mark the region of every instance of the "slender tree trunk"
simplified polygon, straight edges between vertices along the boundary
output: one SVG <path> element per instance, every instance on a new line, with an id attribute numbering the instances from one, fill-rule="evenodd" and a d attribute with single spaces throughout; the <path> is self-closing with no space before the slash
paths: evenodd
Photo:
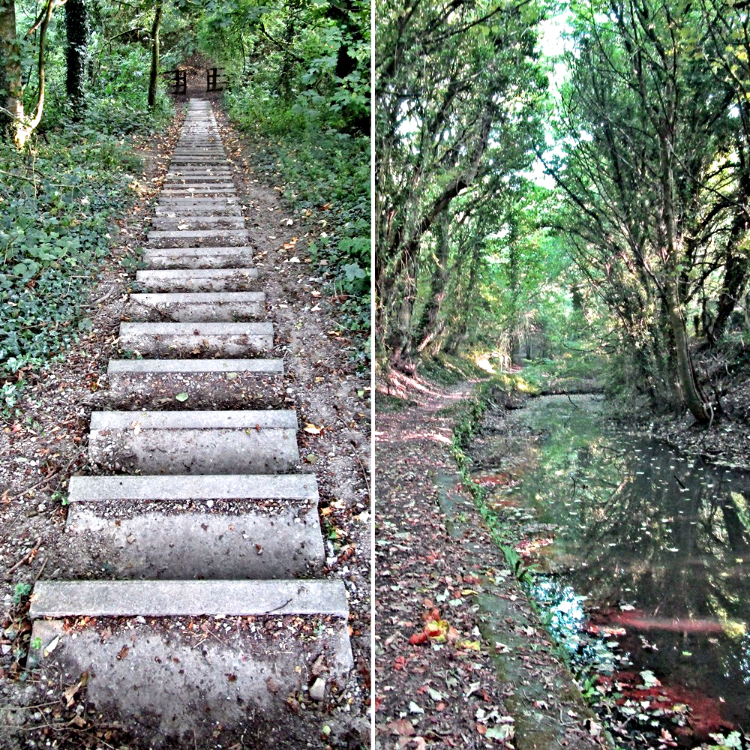
<path id="1" fill-rule="evenodd" d="M 449 225 L 448 214 L 443 214 L 436 224 L 436 234 L 437 249 L 429 296 L 418 329 L 417 338 L 419 342 L 416 348 L 417 352 L 422 352 L 435 338 L 440 332 L 439 318 L 445 296 L 448 274 L 447 270 L 450 247 Z"/>
<path id="2" fill-rule="evenodd" d="M 6 111 L 5 115 L 10 119 L 11 123 L 23 122 L 24 115 L 22 75 L 20 46 L 16 31 L 15 5 L 14 0 L 0 0 L 0 42 L 4 71 L 5 83 L 7 87 L 7 94 L 3 106 Z"/>
<path id="3" fill-rule="evenodd" d="M 711 420 L 711 409 L 701 391 L 696 380 L 689 348 L 689 342 L 684 314 L 679 303 L 677 289 L 675 283 L 669 283 L 666 291 L 670 330 L 674 340 L 677 374 L 684 401 L 689 410 L 700 424 L 708 424 Z"/>
<path id="4" fill-rule="evenodd" d="M 66 92 L 73 108 L 74 116 L 78 119 L 83 104 L 88 34 L 88 18 L 85 0 L 67 0 L 65 7 L 66 35 L 67 39 L 66 58 Z"/>
<path id="5" fill-rule="evenodd" d="M 159 36 L 163 10 L 163 5 L 162 0 L 157 0 L 155 7 L 155 14 L 151 32 L 152 50 L 148 97 L 148 103 L 149 107 L 154 108 L 156 104 L 156 98 L 160 60 L 160 43 Z"/>
<path id="6" fill-rule="evenodd" d="M 0 0 L 0 25 L 0 34 L 2 38 L 3 52 L 6 62 L 6 75 L 8 82 L 7 108 L 12 119 L 11 126 L 14 142 L 19 151 L 24 148 L 29 138 L 41 121 L 44 109 L 46 90 L 46 78 L 45 57 L 47 32 L 54 7 L 54 0 L 47 0 L 40 18 L 37 64 L 38 90 L 35 114 L 29 118 L 24 111 L 20 56 L 20 50 L 15 30 L 15 11 L 13 2 L 6 0 Z"/>
<path id="7" fill-rule="evenodd" d="M 474 246 L 470 263 L 468 280 L 465 288 L 461 294 L 455 308 L 456 321 L 452 327 L 450 337 L 444 348 L 447 353 L 454 354 L 458 352 L 468 336 L 469 328 L 469 319 L 471 304 L 481 265 L 482 243 L 477 242 Z"/>

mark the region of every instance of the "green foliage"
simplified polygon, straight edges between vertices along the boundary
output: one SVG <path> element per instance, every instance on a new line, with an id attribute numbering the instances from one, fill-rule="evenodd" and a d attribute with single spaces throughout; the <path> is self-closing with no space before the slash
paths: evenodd
<path id="1" fill-rule="evenodd" d="M 0 410 L 4 419 L 14 415 L 23 385 L 23 372 L 41 368 L 92 327 L 83 304 L 111 245 L 113 218 L 127 208 L 132 198 L 130 183 L 143 166 L 130 137 L 164 127 L 173 110 L 161 87 L 154 110 L 147 108 L 149 46 L 142 32 L 149 5 L 100 4 L 89 6 L 90 24 L 85 90 L 75 117 L 65 91 L 66 66 L 64 9 L 53 13 L 46 44 L 46 101 L 41 123 L 22 154 L 6 140 L 0 142 L 0 367 Z M 21 46 L 22 64 L 29 76 L 24 95 L 27 109 L 35 102 L 37 37 L 24 38 Z M 39 8 L 16 2 L 18 35 L 32 24 Z"/>
<path id="2" fill-rule="evenodd" d="M 419 5 L 405 12 L 402 3 L 382 0 L 378 8 L 379 23 L 376 44 L 377 105 L 376 114 L 377 189 L 376 246 L 378 345 L 381 353 L 396 361 L 452 335 L 458 343 L 448 350 L 457 352 L 470 326 L 465 309 L 474 299 L 478 271 L 486 254 L 486 239 L 500 231 L 498 204 L 512 204 L 517 188 L 515 173 L 531 165 L 534 147 L 542 138 L 540 114 L 547 83 L 538 64 L 536 26 L 543 14 L 542 5 L 487 2 Z M 451 312 L 440 317 L 440 306 L 448 301 Z M 465 241 L 453 241 L 462 232 Z"/>
<path id="3" fill-rule="evenodd" d="M 26 597 L 28 597 L 31 592 L 32 588 L 31 584 L 25 583 L 20 582 L 15 585 L 14 589 L 13 600 L 16 605 L 21 604 Z"/>
<path id="4" fill-rule="evenodd" d="M 351 355 L 364 368 L 369 361 L 370 300 L 370 212 L 369 67 L 369 4 L 361 2 L 329 3 L 324 1 L 302 6 L 290 4 L 272 8 L 241 0 L 211 6 L 199 29 L 202 48 L 223 60 L 231 84 L 225 100 L 232 120 L 256 143 L 254 167 L 283 185 L 283 197 L 308 225 L 317 229 L 307 251 L 312 263 L 329 282 L 329 292 L 339 300 L 340 327 L 352 341 Z"/>
<path id="5" fill-rule="evenodd" d="M 31 155 L 20 155 L 8 144 L 0 144 L 0 256 L 3 260 L 0 276 L 0 376 L 7 377 L 28 366 L 38 368 L 92 327 L 81 304 L 85 289 L 95 280 L 97 268 L 109 251 L 111 217 L 127 203 L 133 172 L 140 168 L 140 161 L 122 139 L 93 130 L 88 124 L 67 123 L 66 127 L 49 132 L 43 140 L 38 140 Z M 6 384 L 3 389 L 4 407 L 12 407 L 17 397 L 17 384 Z"/>
<path id="6" fill-rule="evenodd" d="M 418 364 L 418 371 L 427 378 L 433 381 L 447 386 L 454 385 L 469 379 L 486 379 L 490 377 L 488 373 L 480 368 L 466 356 L 453 356 L 440 353 L 433 357 L 423 357 Z"/>

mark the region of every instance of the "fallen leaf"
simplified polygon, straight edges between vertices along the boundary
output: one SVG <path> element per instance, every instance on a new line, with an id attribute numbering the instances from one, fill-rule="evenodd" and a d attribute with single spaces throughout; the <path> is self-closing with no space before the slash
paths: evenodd
<path id="1" fill-rule="evenodd" d="M 323 430 L 323 426 L 319 427 L 312 423 L 306 423 L 304 430 L 307 433 L 314 435 L 320 435 Z"/>
<path id="2" fill-rule="evenodd" d="M 72 707 L 75 701 L 75 697 L 79 690 L 87 684 L 89 676 L 88 672 L 83 672 L 78 682 L 70 686 L 63 692 L 63 696 L 66 702 L 68 708 Z"/>
<path id="3" fill-rule="evenodd" d="M 183 392 L 176 395 L 175 398 L 178 402 L 183 402 L 187 401 L 189 397 L 188 393 Z"/>
<path id="4" fill-rule="evenodd" d="M 386 727 L 391 733 L 398 734 L 404 736 L 412 736 L 415 732 L 413 725 L 408 719 L 400 719 L 399 720 L 395 720 L 389 723 Z"/>

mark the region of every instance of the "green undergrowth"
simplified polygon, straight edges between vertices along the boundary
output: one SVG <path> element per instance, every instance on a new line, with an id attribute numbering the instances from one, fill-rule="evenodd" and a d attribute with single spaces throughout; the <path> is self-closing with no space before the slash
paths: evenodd
<path id="1" fill-rule="evenodd" d="M 376 411 L 379 413 L 390 413 L 403 411 L 416 404 L 413 400 L 399 398 L 391 395 L 378 392 L 375 397 L 376 403 Z"/>
<path id="2" fill-rule="evenodd" d="M 37 135 L 23 155 L 6 142 L 0 141 L 0 410 L 6 418 L 16 406 L 27 371 L 41 369 L 93 327 L 83 303 L 110 251 L 113 234 L 113 220 L 130 206 L 135 196 L 131 183 L 142 168 L 142 159 L 134 153 L 133 139 L 116 128 L 117 117 L 108 125 L 93 115 L 84 122 L 63 121 Z M 141 117 L 138 132 L 163 126 L 170 112 L 164 108 L 156 118 Z"/>
<path id="3" fill-rule="evenodd" d="M 469 379 L 478 379 L 487 380 L 492 376 L 485 370 L 476 365 L 473 360 L 465 356 L 451 355 L 441 353 L 434 356 L 420 359 L 417 366 L 419 373 L 428 379 L 446 386 L 455 385 Z"/>
<path id="4" fill-rule="evenodd" d="M 351 341 L 350 354 L 363 370 L 369 367 L 370 301 L 370 136 L 348 132 L 333 124 L 312 120 L 293 106 L 288 107 L 247 87 L 227 94 L 226 102 L 231 120 L 254 142 L 253 167 L 275 185 L 281 182 L 285 201 L 313 231 L 313 240 L 303 250 L 328 284 L 328 291 L 337 301 L 339 316 L 338 326 Z"/>
<path id="5" fill-rule="evenodd" d="M 498 515 L 487 503 L 485 490 L 472 479 L 471 472 L 471 460 L 467 451 L 482 422 L 484 416 L 491 403 L 499 397 L 515 393 L 528 393 L 528 387 L 524 380 L 517 375 L 503 374 L 481 383 L 476 388 L 473 396 L 459 404 L 451 438 L 451 453 L 462 479 L 464 485 L 471 495 L 475 505 L 486 525 L 494 542 L 503 553 L 510 567 L 522 583 L 530 580 L 531 572 L 523 567 L 517 554 L 509 542 L 509 531 Z"/>

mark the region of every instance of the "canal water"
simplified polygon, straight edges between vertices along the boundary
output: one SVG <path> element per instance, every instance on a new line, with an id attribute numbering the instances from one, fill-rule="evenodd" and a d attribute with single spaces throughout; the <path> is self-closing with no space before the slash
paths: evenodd
<path id="1" fill-rule="evenodd" d="M 701 743 L 718 744 L 723 736 L 731 747 L 743 747 L 750 724 L 750 475 L 710 466 L 698 458 L 682 456 L 658 441 L 628 434 L 608 420 L 597 396 L 554 396 L 531 399 L 525 408 L 509 413 L 499 434 L 485 436 L 476 447 L 477 472 L 473 478 L 487 489 L 489 504 L 523 536 L 516 550 L 536 574 L 528 588 L 583 679 L 584 689 L 610 717 L 617 739 L 630 747 L 701 747 Z"/>

